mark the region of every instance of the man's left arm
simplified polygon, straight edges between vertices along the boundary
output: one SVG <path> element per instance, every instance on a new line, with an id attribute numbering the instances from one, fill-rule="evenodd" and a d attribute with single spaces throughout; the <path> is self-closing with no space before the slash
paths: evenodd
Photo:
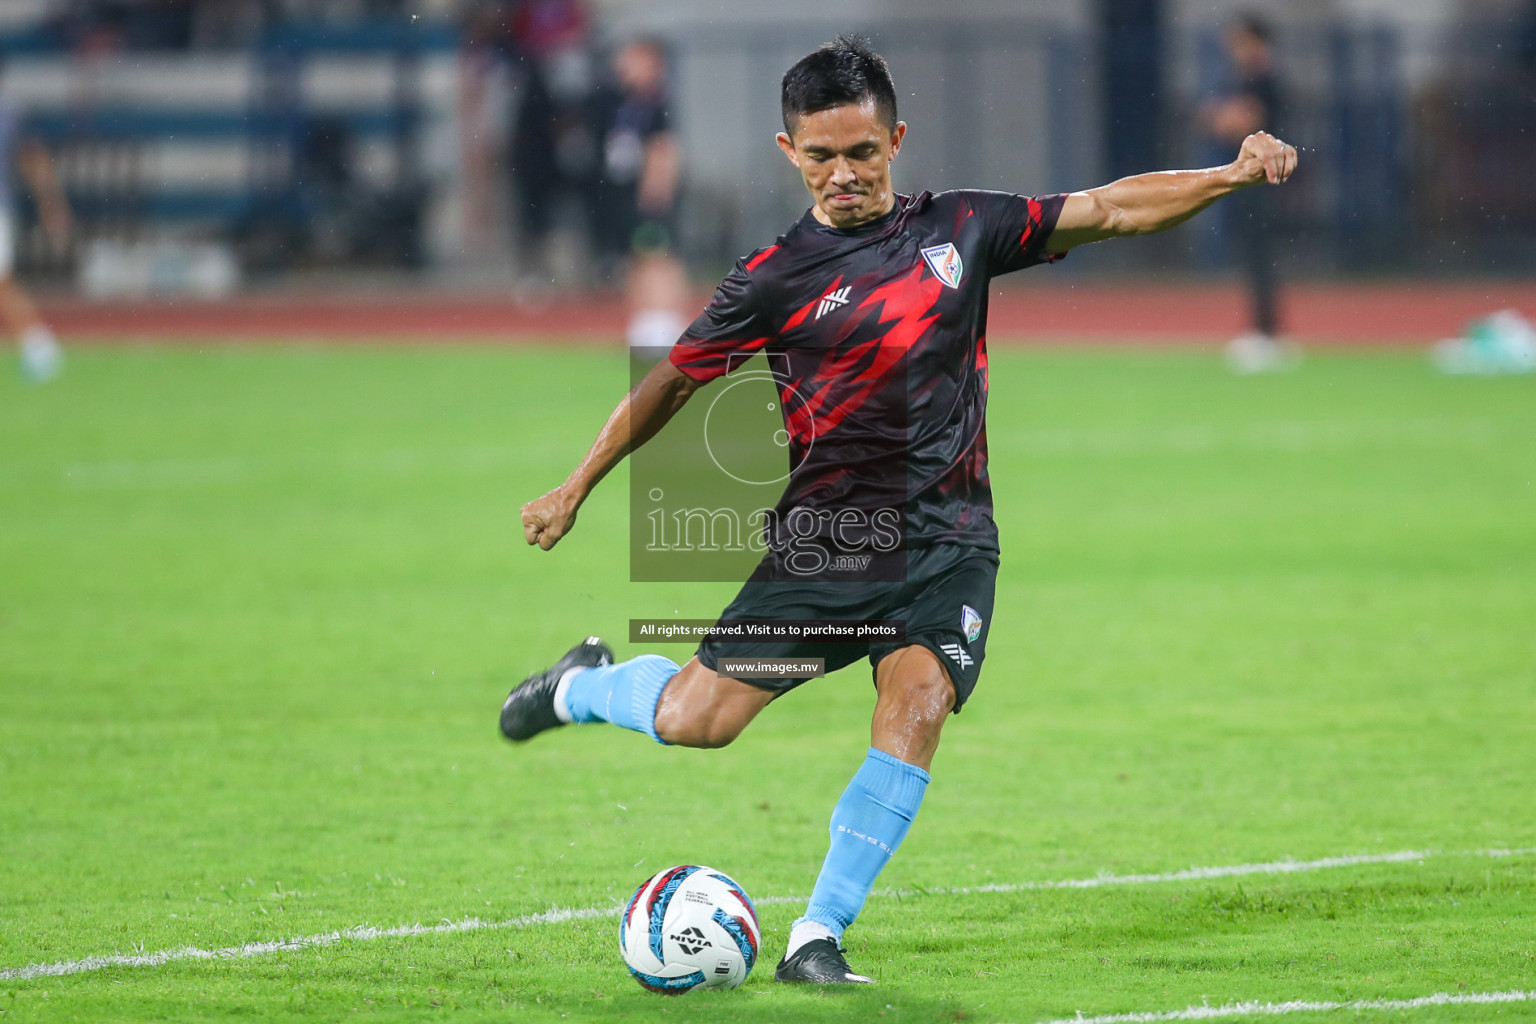
<path id="1" fill-rule="evenodd" d="M 1229 165 L 1197 170 L 1162 171 L 1128 177 L 1094 189 L 1068 194 L 1052 233 L 1045 242 L 1045 252 L 1059 254 L 1081 245 L 1109 238 L 1156 233 L 1183 223 L 1219 199 L 1242 188 L 1265 183 L 1276 185 L 1286 182 L 1297 166 L 1297 150 L 1262 130 L 1245 138 L 1238 155 Z"/>

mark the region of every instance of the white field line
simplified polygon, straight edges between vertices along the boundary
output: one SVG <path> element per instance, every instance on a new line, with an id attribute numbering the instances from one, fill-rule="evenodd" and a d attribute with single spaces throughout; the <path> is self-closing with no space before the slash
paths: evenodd
<path id="1" fill-rule="evenodd" d="M 1404 1000 L 1311 1001 L 1299 1000 L 1281 1003 L 1273 1003 L 1252 1001 L 1211 1006 L 1192 1006 L 1182 1010 L 1158 1012 L 1135 1012 L 1089 1017 L 1079 1016 L 1044 1022 L 1040 1024 L 1150 1024 L 1167 1021 L 1202 1020 L 1232 1017 L 1266 1016 L 1346 1010 L 1351 1011 L 1374 1010 L 1407 1010 L 1468 1004 L 1488 1004 L 1536 1001 L 1536 992 L 1513 990 L 1504 992 L 1454 994 L 1444 993 Z"/>
<path id="2" fill-rule="evenodd" d="M 518 929 L 620 915 L 622 904 L 583 908 L 558 908 L 499 921 L 468 917 L 427 925 L 418 923 L 389 927 L 359 926 L 315 935 L 211 949 L 186 946 L 150 953 L 97 955 L 77 960 L 0 969 L 0 980 L 26 980 L 88 972 L 113 967 L 149 967 L 187 960 L 239 959 L 327 946 L 344 941 L 364 941 L 504 929 Z M 920 895 L 998 894 L 1037 890 L 1093 888 L 1262 875 L 1289 874 L 1368 864 L 1409 862 L 1451 856 L 1502 857 L 1536 853 L 1536 847 L 1517 849 L 1488 849 L 1437 854 L 1430 851 L 1401 851 L 1389 853 L 1338 856 L 1308 861 L 1284 860 L 1248 864 L 1192 868 L 1166 873 L 1124 875 L 1102 874 L 1086 879 L 1034 881 L 925 889 L 875 890 L 871 898 Z M 778 905 L 804 902 L 805 895 L 772 896 L 754 901 L 759 905 Z"/>
<path id="3" fill-rule="evenodd" d="M 430 925 L 413 924 L 384 928 L 361 926 L 315 935 L 212 949 L 185 946 L 151 953 L 98 955 L 79 960 L 0 970 L 0 980 L 24 980 L 94 971 L 112 967 L 150 967 L 186 960 L 250 958 L 274 953 L 322 947 L 349 940 L 363 941 L 497 929 L 518 928 L 619 915 L 623 909 L 620 905 L 574 909 L 555 908 L 506 920 L 491 922 L 472 917 Z"/>

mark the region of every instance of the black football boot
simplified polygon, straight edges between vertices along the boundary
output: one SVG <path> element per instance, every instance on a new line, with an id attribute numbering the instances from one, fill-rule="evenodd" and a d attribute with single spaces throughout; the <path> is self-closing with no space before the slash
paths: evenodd
<path id="1" fill-rule="evenodd" d="M 843 984 L 873 984 L 873 979 L 853 972 L 845 959 L 843 950 L 831 939 L 816 939 L 802 945 L 793 956 L 784 958 L 778 965 L 775 972 L 775 980 L 782 982 L 798 982 L 822 985 Z"/>
<path id="2" fill-rule="evenodd" d="M 591 636 L 568 652 L 547 670 L 529 676 L 509 694 L 500 713 L 500 730 L 508 740 L 525 741 L 542 732 L 566 724 L 555 714 L 554 695 L 560 680 L 565 673 L 574 668 L 607 666 L 613 664 L 614 654 L 598 637 Z"/>

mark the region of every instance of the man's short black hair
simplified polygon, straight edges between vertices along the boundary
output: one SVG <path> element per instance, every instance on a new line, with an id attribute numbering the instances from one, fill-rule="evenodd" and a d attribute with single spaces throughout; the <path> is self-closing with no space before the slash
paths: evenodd
<path id="1" fill-rule="evenodd" d="M 1245 11 L 1236 16 L 1233 20 L 1233 24 L 1240 30 L 1250 35 L 1266 45 L 1271 45 L 1273 38 L 1273 29 L 1269 21 L 1260 14 L 1252 11 Z"/>
<path id="2" fill-rule="evenodd" d="M 786 72 L 782 81 L 781 104 L 785 131 L 792 135 L 795 123 L 801 116 L 847 104 L 859 104 L 867 98 L 873 100 L 876 110 L 890 129 L 894 130 L 897 120 L 897 105 L 894 85 L 886 61 L 872 50 L 867 39 L 845 32 L 799 61 Z"/>

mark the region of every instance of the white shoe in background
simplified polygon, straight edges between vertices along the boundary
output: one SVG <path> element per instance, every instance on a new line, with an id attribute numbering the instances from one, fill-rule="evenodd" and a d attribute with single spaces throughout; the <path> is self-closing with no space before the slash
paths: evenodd
<path id="1" fill-rule="evenodd" d="M 53 379 L 61 372 L 63 363 L 63 351 L 52 332 L 46 327 L 35 325 L 23 331 L 20 342 L 20 354 L 21 372 L 27 380 L 39 383 Z"/>
<path id="2" fill-rule="evenodd" d="M 1226 345 L 1225 355 L 1227 363 L 1232 372 L 1245 375 L 1278 371 L 1286 367 L 1293 359 L 1287 347 L 1277 338 L 1255 331 L 1250 331 L 1234 339 Z"/>

